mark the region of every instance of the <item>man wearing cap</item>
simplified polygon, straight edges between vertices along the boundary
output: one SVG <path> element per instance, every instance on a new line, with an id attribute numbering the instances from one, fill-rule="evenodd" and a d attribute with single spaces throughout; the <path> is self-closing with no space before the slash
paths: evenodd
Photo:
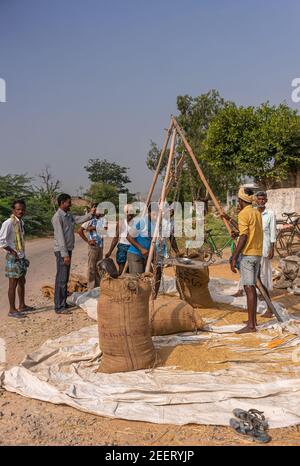
<path id="1" fill-rule="evenodd" d="M 82 224 L 78 232 L 79 236 L 88 243 L 88 270 L 87 274 L 88 288 L 90 290 L 94 288 L 99 286 L 100 282 L 100 277 L 97 265 L 98 261 L 103 260 L 103 246 L 104 242 L 103 237 L 99 232 L 102 230 L 108 230 L 108 223 L 103 212 L 101 212 L 97 207 L 93 213 L 93 218 L 89 221 Z"/>
<path id="2" fill-rule="evenodd" d="M 239 239 L 231 261 L 231 270 L 235 273 L 237 272 L 236 267 L 238 257 L 241 255 L 240 268 L 241 285 L 243 286 L 247 297 L 248 320 L 246 326 L 236 333 L 247 333 L 256 331 L 256 321 L 257 301 L 256 282 L 259 275 L 261 259 L 263 250 L 263 234 L 262 217 L 260 212 L 252 206 L 253 198 L 254 193 L 252 189 L 241 187 L 238 193 L 238 200 L 240 211 L 238 215 L 238 219 Z"/>
<path id="3" fill-rule="evenodd" d="M 127 256 L 128 250 L 131 244 L 127 238 L 129 232 L 130 224 L 135 216 L 135 211 L 134 207 L 130 204 L 126 204 L 124 207 L 124 211 L 125 217 L 121 219 L 117 222 L 116 229 L 116 234 L 111 243 L 109 250 L 105 256 L 105 258 L 109 258 L 117 245 L 116 259 L 119 269 L 119 275 L 121 275 L 124 269 L 127 260 Z"/>

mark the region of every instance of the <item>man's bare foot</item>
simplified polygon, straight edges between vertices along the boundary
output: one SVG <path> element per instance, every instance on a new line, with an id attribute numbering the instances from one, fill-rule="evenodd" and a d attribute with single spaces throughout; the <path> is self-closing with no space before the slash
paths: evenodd
<path id="1" fill-rule="evenodd" d="M 230 296 L 235 297 L 242 297 L 244 294 L 243 290 L 240 290 L 238 291 L 232 295 Z"/>
<path id="2" fill-rule="evenodd" d="M 248 325 L 245 326 L 245 327 L 236 332 L 236 334 L 238 334 L 251 333 L 256 332 L 256 327 L 251 327 Z"/>
<path id="3" fill-rule="evenodd" d="M 271 310 L 267 310 L 263 315 L 262 313 L 262 317 L 266 318 L 270 318 L 274 317 L 274 315 L 272 311 Z"/>
<path id="4" fill-rule="evenodd" d="M 248 326 L 249 325 L 249 321 L 247 320 L 248 321 L 244 321 L 242 322 Z M 255 325 L 257 326 L 258 325 L 257 322 L 257 320 Z"/>

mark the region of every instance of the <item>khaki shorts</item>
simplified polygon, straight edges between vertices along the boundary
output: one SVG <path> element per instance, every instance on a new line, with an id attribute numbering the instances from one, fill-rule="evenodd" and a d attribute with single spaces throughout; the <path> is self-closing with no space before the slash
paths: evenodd
<path id="1" fill-rule="evenodd" d="M 240 263 L 240 284 L 243 286 L 255 286 L 259 275 L 260 269 L 261 256 L 252 256 L 242 255 Z"/>
<path id="2" fill-rule="evenodd" d="M 146 259 L 139 255 L 131 253 L 128 253 L 127 256 L 129 269 L 129 273 L 132 274 L 141 274 L 145 272 L 146 263 Z"/>

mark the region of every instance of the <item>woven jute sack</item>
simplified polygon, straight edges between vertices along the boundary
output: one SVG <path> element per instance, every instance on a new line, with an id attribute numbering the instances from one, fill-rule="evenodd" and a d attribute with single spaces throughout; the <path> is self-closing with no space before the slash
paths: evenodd
<path id="1" fill-rule="evenodd" d="M 164 295 L 160 295 L 156 300 L 152 301 L 150 299 L 150 323 L 152 335 L 165 335 L 177 333 L 196 331 L 204 327 L 203 321 L 201 318 L 199 310 L 195 309 L 190 305 L 182 300 L 178 297 Z"/>
<path id="2" fill-rule="evenodd" d="M 124 372 L 142 369 L 152 368 L 156 360 L 156 352 L 152 341 L 149 323 L 149 299 L 151 291 L 151 278 L 148 273 L 138 277 L 134 275 L 128 275 L 114 279 L 107 275 L 102 278 L 100 286 L 100 295 L 98 303 L 98 319 L 99 339 L 100 347 L 103 353 L 100 364 L 99 371 L 107 373 Z"/>
<path id="3" fill-rule="evenodd" d="M 199 308 L 203 307 L 205 308 L 214 306 L 214 303 L 212 299 L 208 288 L 209 278 L 209 271 L 208 267 L 204 267 L 200 269 L 194 269 L 185 267 L 177 266 L 176 269 L 176 279 L 177 287 L 180 297 L 188 303 L 195 308 Z"/>

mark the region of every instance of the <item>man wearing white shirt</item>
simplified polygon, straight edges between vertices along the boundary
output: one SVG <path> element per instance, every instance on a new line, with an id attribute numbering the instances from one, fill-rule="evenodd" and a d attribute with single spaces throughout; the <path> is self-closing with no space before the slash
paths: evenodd
<path id="1" fill-rule="evenodd" d="M 15 200 L 12 205 L 12 214 L 10 218 L 3 222 L 0 232 L 0 248 L 4 249 L 7 253 L 6 258 L 5 274 L 9 281 L 8 295 L 10 308 L 8 315 L 11 317 L 19 318 L 24 317 L 23 311 L 28 311 L 34 309 L 25 305 L 25 278 L 29 262 L 25 256 L 24 223 L 22 219 L 25 214 L 26 208 L 26 203 L 22 200 Z M 19 302 L 19 308 L 17 309 L 15 304 L 16 298 L 16 291 L 18 292 Z"/>
<path id="2" fill-rule="evenodd" d="M 270 209 L 266 208 L 267 198 L 267 193 L 263 191 L 256 192 L 256 201 L 258 209 L 261 213 L 262 217 L 263 229 L 263 256 L 262 254 L 260 273 L 261 280 L 266 289 L 268 293 L 273 290 L 272 273 L 272 260 L 274 256 L 274 248 L 276 240 L 276 219 L 274 211 Z M 263 315 L 266 317 L 271 317 L 274 315 L 270 309 Z"/>

